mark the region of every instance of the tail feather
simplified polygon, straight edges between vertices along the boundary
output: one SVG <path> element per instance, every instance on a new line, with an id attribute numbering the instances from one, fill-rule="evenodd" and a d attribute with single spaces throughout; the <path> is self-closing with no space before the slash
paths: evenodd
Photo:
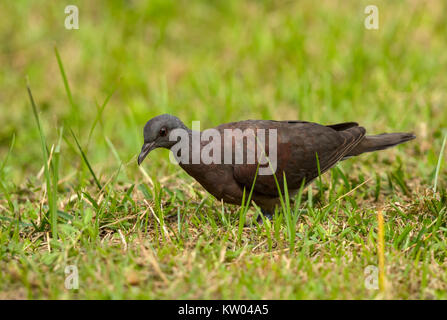
<path id="1" fill-rule="evenodd" d="M 359 155 L 363 153 L 386 149 L 416 138 L 415 134 L 409 133 L 384 133 L 379 135 L 367 136 L 352 150 L 346 155 L 344 159 L 354 156 Z"/>

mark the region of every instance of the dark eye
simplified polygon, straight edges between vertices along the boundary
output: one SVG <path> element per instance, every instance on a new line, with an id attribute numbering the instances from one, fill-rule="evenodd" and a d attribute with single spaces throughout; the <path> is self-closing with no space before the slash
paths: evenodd
<path id="1" fill-rule="evenodd" d="M 167 129 L 164 127 L 162 127 L 159 132 L 160 137 L 161 136 L 165 136 L 167 133 Z"/>

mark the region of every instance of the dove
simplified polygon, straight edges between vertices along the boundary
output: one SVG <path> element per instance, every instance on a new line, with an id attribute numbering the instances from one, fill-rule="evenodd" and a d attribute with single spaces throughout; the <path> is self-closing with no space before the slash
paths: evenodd
<path id="1" fill-rule="evenodd" d="M 245 193 L 245 200 L 252 189 L 252 200 L 266 217 L 271 218 L 275 209 L 280 203 L 280 192 L 284 195 L 284 180 L 290 195 L 296 194 L 302 186 L 306 186 L 319 176 L 343 160 L 366 153 L 386 149 L 414 139 L 415 135 L 411 133 L 384 133 L 376 135 L 366 135 L 366 129 L 354 122 L 349 122 L 327 125 L 304 121 L 247 120 L 222 124 L 214 128 L 201 131 L 190 130 L 178 117 L 164 113 L 151 119 L 145 124 L 143 132 L 144 142 L 138 158 L 139 166 L 150 152 L 158 147 L 171 150 L 175 161 L 206 190 L 217 199 L 230 204 L 241 205 Z"/>

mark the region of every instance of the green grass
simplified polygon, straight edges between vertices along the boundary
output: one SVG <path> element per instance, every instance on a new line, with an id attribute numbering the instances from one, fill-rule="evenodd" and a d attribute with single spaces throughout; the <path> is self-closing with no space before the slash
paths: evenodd
<path id="1" fill-rule="evenodd" d="M 0 297 L 45 299 L 124 298 L 347 299 L 447 299 L 447 174 L 444 131 L 447 126 L 447 26 L 445 16 L 447 3 L 440 1 L 375 1 L 380 13 L 380 30 L 366 30 L 363 24 L 366 1 L 113 1 L 72 1 L 80 10 L 79 30 L 65 30 L 65 3 L 41 1 L 4 1 L 0 6 L 0 88 L 0 165 Z M 177 166 L 169 163 L 167 151 L 154 150 L 140 169 L 135 162 L 142 143 L 142 129 L 147 119 L 162 113 L 174 113 L 187 124 L 200 119 L 202 128 L 242 119 L 300 119 L 329 124 L 356 120 L 370 132 L 414 131 L 418 139 L 398 147 L 344 161 L 292 200 L 286 195 L 272 222 L 256 223 L 259 207 L 222 205 Z M 383 291 L 366 289 L 364 272 L 367 265 L 379 266 L 377 216 L 380 209 L 384 216 L 384 258 L 386 285 Z M 66 266 L 78 266 L 79 290 L 64 288 Z M 246 190 L 246 203 L 251 191 Z"/>

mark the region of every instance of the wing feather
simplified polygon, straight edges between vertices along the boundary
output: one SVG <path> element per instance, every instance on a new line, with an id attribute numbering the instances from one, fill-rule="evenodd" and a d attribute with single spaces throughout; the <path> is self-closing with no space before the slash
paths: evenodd
<path id="1" fill-rule="evenodd" d="M 247 120 L 221 125 L 215 129 L 221 130 L 238 128 L 242 130 L 253 129 L 256 133 L 256 129 L 276 129 L 278 138 L 277 149 L 277 169 L 275 174 L 281 190 L 284 185 L 283 176 L 285 174 L 289 191 L 299 189 L 304 179 L 306 184 L 318 177 L 317 154 L 320 165 L 320 172 L 323 173 L 331 168 L 355 147 L 363 138 L 365 134 L 365 129 L 353 123 L 325 126 L 309 122 Z M 250 189 L 256 174 L 258 163 L 257 161 L 253 164 L 233 164 L 233 175 L 236 181 L 243 187 Z M 274 197 L 278 197 L 278 189 L 273 175 L 257 175 L 254 190 L 257 194 Z M 267 155 L 269 155 L 269 142 L 265 147 Z M 248 152 L 255 152 L 255 150 L 248 150 Z"/>

